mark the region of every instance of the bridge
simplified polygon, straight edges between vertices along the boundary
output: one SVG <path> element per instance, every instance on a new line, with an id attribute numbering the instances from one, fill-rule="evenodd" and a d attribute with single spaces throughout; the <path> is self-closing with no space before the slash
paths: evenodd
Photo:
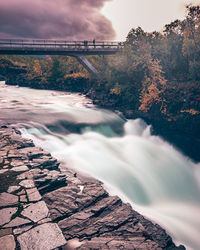
<path id="1" fill-rule="evenodd" d="M 0 55 L 14 55 L 63 55 L 75 57 L 79 61 L 95 78 L 99 78 L 98 72 L 96 70 L 85 56 L 90 55 L 111 55 L 117 53 L 122 47 L 122 43 L 117 42 L 95 41 L 65 41 L 43 40 L 16 40 L 0 39 Z"/>

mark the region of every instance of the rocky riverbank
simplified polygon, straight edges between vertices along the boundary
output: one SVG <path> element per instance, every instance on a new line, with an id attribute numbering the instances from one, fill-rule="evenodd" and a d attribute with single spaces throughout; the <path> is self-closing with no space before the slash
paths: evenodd
<path id="1" fill-rule="evenodd" d="M 158 225 L 154 224 L 132 209 L 130 205 L 124 203 L 116 196 L 111 196 L 105 191 L 101 182 L 89 177 L 84 177 L 60 164 L 50 154 L 35 146 L 31 140 L 23 139 L 18 131 L 14 127 L 2 124 L 0 126 L 0 198 L 0 249 L 75 249 L 186 249 L 182 246 L 176 247 L 172 241 L 171 237 Z"/>

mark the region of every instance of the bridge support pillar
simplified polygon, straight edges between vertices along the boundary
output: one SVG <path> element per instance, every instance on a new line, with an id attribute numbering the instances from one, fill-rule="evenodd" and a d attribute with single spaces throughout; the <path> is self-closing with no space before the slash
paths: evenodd
<path id="1" fill-rule="evenodd" d="M 73 55 L 73 57 L 75 57 L 79 62 L 80 63 L 87 69 L 89 73 L 91 73 L 92 76 L 98 80 L 102 79 L 101 78 L 99 73 L 95 68 L 89 61 L 85 56 L 81 55 Z"/>

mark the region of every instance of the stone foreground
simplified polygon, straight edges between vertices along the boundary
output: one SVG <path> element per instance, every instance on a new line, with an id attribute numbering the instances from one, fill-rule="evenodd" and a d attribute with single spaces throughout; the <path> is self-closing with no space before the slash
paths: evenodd
<path id="1" fill-rule="evenodd" d="M 109 196 L 102 186 L 102 183 L 92 178 L 86 178 L 59 164 L 50 154 L 35 146 L 31 140 L 23 139 L 15 128 L 0 124 L 0 250 L 25 249 L 35 249 L 39 250 L 48 249 L 112 249 L 186 249 L 182 246 L 176 248 L 171 238 L 160 226 L 149 221 L 132 209 L 129 204 L 125 204 L 116 196 Z"/>

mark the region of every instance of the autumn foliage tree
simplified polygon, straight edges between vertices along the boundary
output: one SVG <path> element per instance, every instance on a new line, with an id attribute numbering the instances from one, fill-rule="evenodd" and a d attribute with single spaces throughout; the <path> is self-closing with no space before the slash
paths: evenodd
<path id="1" fill-rule="evenodd" d="M 157 33 L 153 33 L 155 34 L 144 32 L 140 27 L 136 29 L 132 29 L 129 33 L 122 52 L 118 57 L 116 61 L 112 66 L 111 73 L 112 71 L 112 78 L 113 84 L 110 90 L 111 94 L 120 95 L 122 99 L 128 97 L 130 102 L 132 99 L 132 104 L 137 105 L 140 111 L 147 112 L 151 109 L 156 106 L 160 109 L 162 113 L 166 113 L 166 109 L 165 100 L 163 94 L 165 90 L 166 84 L 166 80 L 161 66 L 159 60 L 154 58 L 153 51 L 153 39 L 159 39 Z"/>
<path id="2" fill-rule="evenodd" d="M 142 86 L 143 86 L 140 97 L 140 101 L 141 105 L 139 106 L 139 110 L 146 112 L 151 109 L 153 105 L 159 105 L 160 111 L 164 114 L 166 114 L 166 108 L 165 99 L 163 96 L 166 86 L 166 80 L 163 74 L 162 68 L 158 60 L 152 60 L 152 59 L 148 62 L 147 67 L 147 69 L 145 73 L 144 78 L 142 82 Z"/>
<path id="3" fill-rule="evenodd" d="M 37 59 L 35 60 L 34 61 L 33 68 L 33 72 L 35 76 L 40 77 L 42 76 L 42 70 L 38 59 Z"/>

